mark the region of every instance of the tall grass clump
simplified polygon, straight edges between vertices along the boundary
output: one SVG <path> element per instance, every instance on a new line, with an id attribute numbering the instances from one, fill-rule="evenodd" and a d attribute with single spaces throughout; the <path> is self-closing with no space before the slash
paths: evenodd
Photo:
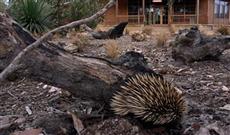
<path id="1" fill-rule="evenodd" d="M 161 47 L 165 45 L 167 41 L 167 37 L 164 33 L 160 33 L 157 37 L 157 46 Z"/>
<path id="2" fill-rule="evenodd" d="M 222 35 L 229 35 L 229 31 L 227 27 L 225 26 L 221 26 L 220 29 L 219 27 L 217 31 Z"/>
<path id="3" fill-rule="evenodd" d="M 104 46 L 106 55 L 106 56 L 110 58 L 116 58 L 120 55 L 121 51 L 121 49 L 118 44 L 116 40 L 110 40 L 106 41 L 106 42 Z"/>
<path id="4" fill-rule="evenodd" d="M 142 31 L 142 33 L 143 33 L 150 36 L 152 35 L 153 29 L 149 27 L 145 27 Z"/>

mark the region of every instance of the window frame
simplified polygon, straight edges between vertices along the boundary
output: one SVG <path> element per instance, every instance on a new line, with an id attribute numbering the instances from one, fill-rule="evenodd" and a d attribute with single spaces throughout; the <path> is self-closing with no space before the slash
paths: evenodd
<path id="1" fill-rule="evenodd" d="M 214 14 L 216 18 L 221 18 L 219 19 L 223 18 L 227 18 L 225 19 L 229 18 L 229 2 L 227 2 L 223 0 L 214 0 Z"/>

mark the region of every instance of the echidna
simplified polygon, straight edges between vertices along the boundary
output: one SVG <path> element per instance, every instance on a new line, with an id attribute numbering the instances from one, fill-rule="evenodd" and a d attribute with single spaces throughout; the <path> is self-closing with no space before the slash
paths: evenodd
<path id="1" fill-rule="evenodd" d="M 150 123 L 154 125 L 159 125 L 168 124 L 174 121 L 180 121 L 186 108 L 186 104 L 181 93 L 179 93 L 177 88 L 170 83 L 163 79 L 155 76 L 151 74 L 137 74 L 134 76 L 129 78 L 125 84 L 121 88 L 121 89 L 114 94 L 111 101 L 111 109 L 118 115 L 124 116 L 128 114 L 133 114 L 135 117 L 140 119 L 145 122 Z"/>

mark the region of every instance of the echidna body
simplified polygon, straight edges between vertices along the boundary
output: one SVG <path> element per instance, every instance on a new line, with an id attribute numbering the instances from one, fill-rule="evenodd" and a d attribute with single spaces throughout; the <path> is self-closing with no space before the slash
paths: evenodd
<path id="1" fill-rule="evenodd" d="M 123 85 L 119 91 L 114 94 L 111 103 L 111 107 L 115 114 L 124 116 L 128 114 L 133 114 L 137 118 L 139 118 L 145 122 L 151 123 L 154 125 L 161 125 L 171 123 L 171 122 L 180 120 L 186 108 L 186 104 L 183 98 L 181 93 L 179 93 L 177 88 L 176 88 L 170 83 L 161 78 L 155 76 L 150 74 L 138 74 L 133 77 L 129 78 L 127 82 Z"/>

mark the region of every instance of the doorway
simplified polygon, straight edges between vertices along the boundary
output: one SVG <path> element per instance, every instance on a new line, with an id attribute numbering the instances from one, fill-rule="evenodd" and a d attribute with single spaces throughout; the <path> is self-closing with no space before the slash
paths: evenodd
<path id="1" fill-rule="evenodd" d="M 143 0 L 128 0 L 128 19 L 129 23 L 134 24 L 142 24 L 144 23 L 144 19 L 143 4 Z"/>
<path id="2" fill-rule="evenodd" d="M 156 2 L 158 3 L 151 1 L 153 0 L 146 0 L 145 7 L 146 7 L 145 10 L 145 23 L 148 25 L 159 25 L 168 24 L 168 8 L 167 1 L 162 0 L 162 2 Z"/>

